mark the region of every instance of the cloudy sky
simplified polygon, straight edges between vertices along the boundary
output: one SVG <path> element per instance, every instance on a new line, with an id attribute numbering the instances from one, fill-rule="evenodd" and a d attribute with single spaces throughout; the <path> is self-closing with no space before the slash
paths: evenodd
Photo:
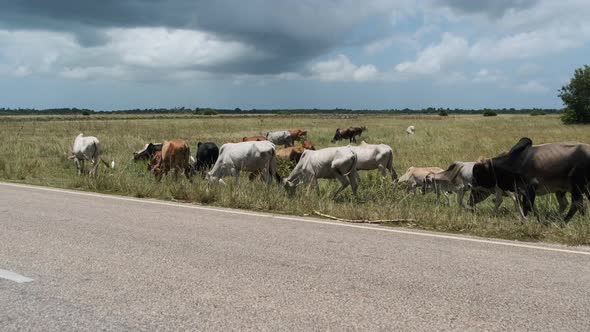
<path id="1" fill-rule="evenodd" d="M 157 107 L 280 108 L 386 108 L 457 107 L 463 108 L 502 107 L 562 107 L 556 91 L 572 76 L 574 69 L 590 62 L 590 2 L 586 0 L 388 0 L 214 0 L 112 0 L 90 1 L 66 0 L 13 0 L 0 2 L 0 107 L 86 107 L 102 110 Z"/>

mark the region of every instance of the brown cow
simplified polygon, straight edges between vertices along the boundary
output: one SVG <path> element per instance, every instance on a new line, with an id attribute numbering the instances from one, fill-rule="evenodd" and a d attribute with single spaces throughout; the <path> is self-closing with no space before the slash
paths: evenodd
<path id="1" fill-rule="evenodd" d="M 151 171 L 159 181 L 163 175 L 167 174 L 170 170 L 174 170 L 176 179 L 178 176 L 178 172 L 182 171 L 187 178 L 190 178 L 191 173 L 190 158 L 190 149 L 186 141 L 178 139 L 163 142 L 162 150 L 159 157 L 155 155 L 150 164 Z"/>
<path id="2" fill-rule="evenodd" d="M 314 144 L 310 141 L 305 140 L 302 145 L 300 145 L 293 147 L 289 147 L 278 150 L 276 154 L 277 158 L 293 161 L 296 163 L 299 161 L 304 150 L 315 150 Z"/>
<path id="3" fill-rule="evenodd" d="M 294 128 L 296 129 L 292 129 L 288 130 L 291 135 L 291 136 L 294 141 L 303 139 L 306 135 L 307 137 L 307 131 L 299 128 Z"/>
<path id="4" fill-rule="evenodd" d="M 243 137 L 242 142 L 253 141 L 267 141 L 267 138 L 264 136 L 251 136 L 249 137 Z"/>
<path id="5" fill-rule="evenodd" d="M 350 127 L 345 129 L 337 128 L 337 129 L 331 143 L 335 143 L 337 141 L 345 139 L 349 139 L 349 142 L 355 142 L 356 144 L 356 136 L 361 136 L 362 132 L 367 130 L 367 128 L 363 126 L 361 127 Z"/>

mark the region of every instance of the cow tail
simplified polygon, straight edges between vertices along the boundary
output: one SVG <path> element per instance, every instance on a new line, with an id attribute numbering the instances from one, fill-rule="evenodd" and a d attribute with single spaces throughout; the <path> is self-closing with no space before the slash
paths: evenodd
<path id="1" fill-rule="evenodd" d="M 356 170 L 357 161 L 358 157 L 357 157 L 356 153 L 353 152 L 353 162 L 350 169 L 349 170 L 344 176 L 348 176 L 351 173 Z"/>
<path id="2" fill-rule="evenodd" d="M 391 172 L 392 180 L 393 181 L 395 182 L 398 178 L 397 174 L 393 167 L 393 152 L 391 152 L 387 163 L 386 168 Z"/>

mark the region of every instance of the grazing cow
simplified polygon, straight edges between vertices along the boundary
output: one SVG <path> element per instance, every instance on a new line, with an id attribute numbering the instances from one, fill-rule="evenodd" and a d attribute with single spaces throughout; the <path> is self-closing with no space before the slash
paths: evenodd
<path id="1" fill-rule="evenodd" d="M 333 138 L 331 141 L 331 143 L 345 139 L 349 139 L 349 142 L 355 142 L 356 144 L 356 136 L 361 136 L 363 131 L 367 131 L 367 128 L 363 126 L 361 127 L 350 127 L 346 129 L 337 128 L 337 129 Z"/>
<path id="2" fill-rule="evenodd" d="M 423 187 L 423 195 L 425 192 L 424 190 L 429 188 L 424 186 L 425 181 L 426 177 L 430 174 L 435 174 L 444 171 L 442 168 L 436 167 L 426 167 L 422 168 L 414 167 L 409 167 L 404 175 L 403 175 L 398 179 L 398 183 L 407 187 L 408 192 L 412 191 L 415 195 L 417 187 Z"/>
<path id="3" fill-rule="evenodd" d="M 89 175 L 95 175 L 100 161 L 108 167 L 114 168 L 114 162 L 113 160 L 110 166 L 102 159 L 101 154 L 102 151 L 100 142 L 95 136 L 86 136 L 85 138 L 81 132 L 75 139 L 73 144 L 72 153 L 67 159 L 74 159 L 79 175 L 83 174 L 84 168 L 84 161 L 87 160 L 91 162 L 92 166 Z"/>
<path id="4" fill-rule="evenodd" d="M 459 207 L 464 208 L 463 198 L 466 191 L 471 189 L 472 183 L 472 173 L 475 162 L 468 162 L 454 161 L 446 170 L 441 172 L 428 174 L 425 179 L 423 185 L 423 191 L 426 192 L 428 188 L 432 188 L 439 198 L 442 191 L 447 198 L 448 205 L 450 206 L 450 200 L 449 193 L 456 192 L 457 194 L 457 202 Z"/>
<path id="5" fill-rule="evenodd" d="M 277 150 L 277 158 L 293 161 L 296 163 L 299 162 L 301 156 L 305 150 L 315 150 L 315 147 L 312 142 L 305 140 L 302 145 L 291 147 L 284 148 Z"/>
<path id="6" fill-rule="evenodd" d="M 292 129 L 288 130 L 292 137 L 293 141 L 301 140 L 302 139 L 307 135 L 307 131 L 299 128 L 295 128 L 297 129 Z"/>
<path id="7" fill-rule="evenodd" d="M 273 177 L 276 177 L 276 157 L 275 146 L 272 142 L 266 141 L 249 141 L 251 142 L 229 143 L 223 144 L 220 149 L 219 157 L 211 170 L 207 174 L 207 178 L 209 182 L 219 182 L 225 184 L 222 178 L 226 176 L 234 176 L 238 185 L 239 179 L 240 171 L 255 172 L 260 172 L 264 176 L 267 183 L 270 184 Z"/>
<path id="8" fill-rule="evenodd" d="M 162 143 L 148 143 L 144 145 L 144 146 L 141 150 L 134 152 L 134 158 L 133 158 L 135 161 L 140 160 L 150 160 L 154 157 L 153 156 L 156 151 L 161 151 L 162 147 Z"/>
<path id="9" fill-rule="evenodd" d="M 152 172 L 159 181 L 163 175 L 167 174 L 169 171 L 174 170 L 175 178 L 177 178 L 179 172 L 183 172 L 185 176 L 189 179 L 191 174 L 190 159 L 190 148 L 186 141 L 179 139 L 173 139 L 175 140 L 165 141 L 163 144 L 160 156 L 152 159 L 152 162 L 149 167 Z"/>
<path id="10" fill-rule="evenodd" d="M 522 209 L 521 213 L 524 217 L 532 210 L 538 216 L 534 208 L 535 196 L 553 192 L 571 192 L 572 198 L 572 203 L 568 212 L 564 219 L 567 223 L 579 209 L 584 215 L 583 193 L 590 199 L 590 189 L 589 185 L 590 173 L 590 145 L 576 142 L 564 142 L 533 145 L 531 139 L 524 137 L 506 154 L 475 164 L 473 170 L 474 183 L 488 189 L 497 187 L 502 190 L 515 192 L 517 196 L 523 198 L 521 204 Z"/>
<path id="11" fill-rule="evenodd" d="M 267 141 L 267 138 L 264 136 L 252 136 L 248 137 L 244 137 L 242 138 L 242 142 L 255 141 Z"/>
<path id="12" fill-rule="evenodd" d="M 275 131 L 271 132 L 267 132 L 265 136 L 267 140 L 271 142 L 276 145 L 283 145 L 286 147 L 294 146 L 293 145 L 294 140 L 289 131 Z"/>
<path id="13" fill-rule="evenodd" d="M 317 181 L 320 178 L 331 179 L 335 178 L 339 180 L 341 184 L 340 188 L 333 194 L 334 198 L 350 184 L 354 195 L 356 195 L 357 189 L 357 176 L 356 171 L 357 157 L 353 150 L 348 146 L 345 147 L 334 147 L 317 150 L 305 150 L 302 155 L 300 160 L 294 169 L 284 181 L 286 190 L 291 194 L 293 194 L 297 186 L 303 183 L 313 183 L 319 194 L 319 189 Z"/>
<path id="14" fill-rule="evenodd" d="M 397 174 L 393 167 L 393 150 L 389 145 L 381 144 L 368 144 L 363 140 L 359 146 L 351 146 L 351 148 L 356 154 L 358 159 L 357 162 L 357 170 L 370 170 L 379 169 L 384 179 L 387 175 L 386 171 L 390 172 L 393 181 L 397 180 Z"/>
<path id="15" fill-rule="evenodd" d="M 415 133 L 415 126 L 411 125 L 407 127 L 406 132 L 409 135 L 414 135 Z"/>
<path id="16" fill-rule="evenodd" d="M 219 155 L 219 149 L 217 145 L 212 142 L 207 142 L 203 143 L 198 141 L 197 148 L 196 157 L 196 161 L 193 166 L 194 171 L 201 171 L 201 172 L 209 170 L 213 166 L 217 160 Z"/>

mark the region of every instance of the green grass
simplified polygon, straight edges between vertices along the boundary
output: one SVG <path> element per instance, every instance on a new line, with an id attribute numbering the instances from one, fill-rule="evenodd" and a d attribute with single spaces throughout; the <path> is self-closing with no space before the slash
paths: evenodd
<path id="1" fill-rule="evenodd" d="M 387 143 L 394 149 L 394 166 L 400 176 L 410 166 L 438 166 L 444 168 L 455 160 L 471 161 L 483 156 L 490 157 L 508 149 L 521 137 L 528 136 L 536 143 L 560 141 L 590 142 L 590 131 L 586 126 L 563 126 L 557 116 L 501 115 L 494 117 L 470 116 L 374 116 L 292 115 L 239 117 L 235 116 L 180 117 L 93 115 L 89 116 L 58 116 L 52 117 L 16 116 L 0 118 L 0 180 L 152 198 L 183 200 L 211 205 L 303 215 L 312 214 L 314 210 L 331 215 L 352 219 L 384 219 L 413 218 L 416 222 L 401 224 L 407 227 L 517 240 L 559 242 L 573 245 L 590 244 L 590 217 L 577 215 L 569 224 L 563 224 L 557 216 L 557 204 L 553 195 L 542 196 L 538 201 L 542 223 L 533 218 L 527 221 L 518 220 L 511 201 L 506 200 L 498 217 L 492 213 L 493 206 L 491 199 L 479 205 L 475 213 L 459 210 L 453 198 L 453 205 L 448 207 L 433 195 L 410 195 L 388 182 L 382 182 L 376 172 L 361 172 L 362 180 L 357 199 L 347 190 L 335 201 L 329 198 L 338 185 L 335 181 L 320 180 L 320 197 L 312 190 L 299 189 L 294 197 L 288 197 L 283 189 L 275 185 L 269 188 L 260 181 L 248 182 L 246 173 L 241 184 L 237 189 L 230 178 L 227 186 L 215 185 L 208 190 L 205 181 L 197 176 L 192 184 L 184 179 L 165 178 L 158 184 L 146 170 L 146 164 L 132 162 L 132 152 L 140 148 L 147 142 L 160 142 L 166 139 L 181 138 L 189 141 L 194 156 L 197 141 L 213 141 L 219 144 L 240 140 L 242 136 L 259 135 L 267 131 L 300 127 L 308 130 L 310 139 L 319 147 L 333 146 L 330 141 L 337 126 L 364 125 L 370 129 L 362 136 L 370 143 Z M 108 170 L 101 164 L 97 178 L 77 177 L 74 163 L 67 158 L 74 137 L 80 133 L 96 136 L 102 141 L 105 160 L 115 159 L 117 166 L 115 170 Z M 416 135 L 407 136 L 404 129 L 409 125 L 416 125 Z M 288 168 L 281 164 L 283 177 Z"/>

